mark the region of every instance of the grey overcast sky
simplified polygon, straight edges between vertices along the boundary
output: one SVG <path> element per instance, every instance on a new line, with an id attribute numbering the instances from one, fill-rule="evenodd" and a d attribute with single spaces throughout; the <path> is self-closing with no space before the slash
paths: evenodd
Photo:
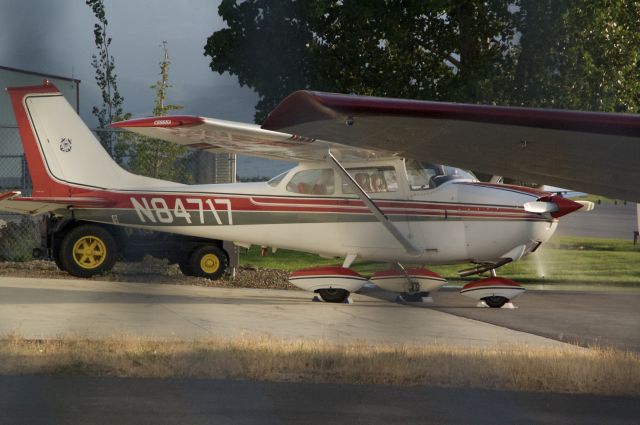
<path id="1" fill-rule="evenodd" d="M 119 89 L 125 99 L 124 108 L 135 116 L 147 116 L 151 114 L 154 92 L 148 87 L 157 80 L 162 53 L 160 46 L 163 40 L 167 41 L 171 60 L 170 81 L 174 86 L 169 93 L 170 103 L 185 105 L 183 113 L 241 121 L 251 122 L 257 97 L 253 91 L 239 86 L 235 77 L 213 73 L 208 66 L 209 58 L 202 55 L 206 38 L 225 25 L 216 12 L 220 0 L 105 0 L 109 35 L 112 39 L 111 50 L 115 60 Z M 96 20 L 90 8 L 81 0 L 0 0 L 0 65 L 33 71 L 80 79 L 80 115 L 90 126 L 95 123 L 90 109 L 99 102 L 99 91 L 95 83 L 94 71 L 90 64 L 92 54 L 96 52 L 93 36 L 93 27 Z"/>

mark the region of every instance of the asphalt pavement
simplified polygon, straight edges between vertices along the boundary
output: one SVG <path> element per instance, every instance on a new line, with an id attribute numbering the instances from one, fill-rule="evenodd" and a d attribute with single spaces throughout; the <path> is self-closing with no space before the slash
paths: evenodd
<path id="1" fill-rule="evenodd" d="M 636 203 L 629 203 L 625 204 L 620 202 L 617 204 L 605 204 L 595 205 L 595 210 L 585 213 L 581 212 L 569 214 L 561 218 L 557 229 L 555 235 L 560 236 L 566 236 L 589 237 L 619 239 L 633 240 L 633 232 L 638 229 L 636 207 Z"/>
<path id="2" fill-rule="evenodd" d="M 498 326 L 586 347 L 594 346 L 613 347 L 623 350 L 640 352 L 640 291 L 619 293 L 576 291 L 528 290 L 514 301 L 515 309 L 500 309 L 476 308 L 476 302 L 460 295 L 457 289 L 445 289 L 433 293 L 434 303 L 408 303 L 408 307 L 444 312 Z M 394 294 L 376 289 L 371 289 L 364 292 L 369 296 L 390 301 L 396 299 Z"/>
<path id="3" fill-rule="evenodd" d="M 640 417 L 640 399 L 636 398 L 547 393 L 541 393 L 419 387 L 395 387 L 379 385 L 345 385 L 215 380 L 93 378 L 60 376 L 0 376 L 0 425 L 91 424 L 128 425 L 151 424 L 155 425 L 172 424 L 188 425 L 211 424 L 267 425 L 272 424 L 443 424 L 475 424 L 479 425 L 514 424 L 588 424 L 637 425 Z"/>

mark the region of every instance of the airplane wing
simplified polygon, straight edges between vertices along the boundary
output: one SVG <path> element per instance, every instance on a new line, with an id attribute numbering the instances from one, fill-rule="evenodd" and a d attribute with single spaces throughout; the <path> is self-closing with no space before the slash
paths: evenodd
<path id="1" fill-rule="evenodd" d="M 124 128 L 152 137 L 167 140 L 198 149 L 213 151 L 219 150 L 276 159 L 295 160 L 323 160 L 329 148 L 341 155 L 343 160 L 400 156 L 528 181 L 554 185 L 640 203 L 640 115 L 586 112 L 446 103 L 299 91 L 286 98 L 273 110 L 261 126 L 205 118 L 184 116 L 147 118 L 116 123 L 114 127 Z"/>
<path id="2" fill-rule="evenodd" d="M 112 127 L 126 129 L 153 138 L 165 140 L 196 149 L 212 152 L 227 152 L 273 159 L 297 161 L 324 160 L 329 149 L 338 153 L 344 159 L 358 160 L 385 157 L 390 156 L 387 151 L 376 149 L 365 149 L 361 147 L 352 147 L 333 142 L 329 142 L 301 136 L 295 134 L 266 130 L 257 125 L 193 116 L 164 116 L 129 120 L 113 123 Z"/>
<path id="3" fill-rule="evenodd" d="M 389 149 L 397 155 L 533 182 L 543 183 L 640 203 L 640 115 L 613 113 L 601 113 L 432 102 L 299 91 L 289 96 L 274 109 L 262 125 L 264 129 L 299 134 L 305 137 L 338 141 L 342 144 L 367 149 Z"/>
<path id="4" fill-rule="evenodd" d="M 42 197 L 36 198 L 24 197 L 20 197 L 21 192 L 17 191 L 10 191 L 0 195 L 0 211 L 10 213 L 34 215 L 50 212 L 57 210 L 78 207 L 89 207 L 108 206 L 113 202 L 106 199 L 98 198 L 81 197 L 57 198 L 46 198 Z"/>

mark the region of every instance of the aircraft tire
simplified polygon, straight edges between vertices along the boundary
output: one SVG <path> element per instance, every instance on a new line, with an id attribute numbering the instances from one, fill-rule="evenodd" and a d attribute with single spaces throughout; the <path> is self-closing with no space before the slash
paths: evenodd
<path id="1" fill-rule="evenodd" d="M 489 296 L 491 297 L 487 297 L 483 298 L 483 300 L 489 307 L 494 308 L 500 308 L 509 301 L 507 298 L 500 296 Z"/>
<path id="2" fill-rule="evenodd" d="M 110 270 L 116 262 L 117 254 L 117 245 L 112 235 L 105 229 L 99 225 L 86 224 L 71 229 L 63 238 L 60 244 L 58 253 L 53 254 L 58 256 L 63 270 L 74 276 L 85 278 L 101 274 Z"/>
<path id="3" fill-rule="evenodd" d="M 226 270 L 228 265 L 228 261 L 226 253 L 221 249 L 213 245 L 205 245 L 194 250 L 190 256 L 188 263 L 190 274 L 192 276 L 204 277 L 213 280 L 217 280 L 223 275 Z"/>
<path id="4" fill-rule="evenodd" d="M 345 301 L 349 296 L 350 292 L 344 289 L 334 288 L 330 288 L 326 289 L 320 289 L 317 291 L 320 296 L 325 302 L 336 303 L 341 303 Z"/>

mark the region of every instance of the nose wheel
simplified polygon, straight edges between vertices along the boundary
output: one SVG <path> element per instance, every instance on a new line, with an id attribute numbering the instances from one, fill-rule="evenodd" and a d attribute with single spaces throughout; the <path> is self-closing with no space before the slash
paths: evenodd
<path id="1" fill-rule="evenodd" d="M 482 299 L 489 307 L 494 308 L 499 308 L 503 307 L 506 303 L 510 301 L 510 300 L 505 297 L 501 296 L 489 296 L 491 297 L 486 297 Z"/>
<path id="2" fill-rule="evenodd" d="M 460 293 L 475 300 L 482 301 L 489 307 L 494 308 L 501 308 L 523 293 L 525 289 L 517 283 L 509 279 L 495 276 L 495 271 L 491 277 L 472 282 L 467 284 L 461 289 Z"/>

